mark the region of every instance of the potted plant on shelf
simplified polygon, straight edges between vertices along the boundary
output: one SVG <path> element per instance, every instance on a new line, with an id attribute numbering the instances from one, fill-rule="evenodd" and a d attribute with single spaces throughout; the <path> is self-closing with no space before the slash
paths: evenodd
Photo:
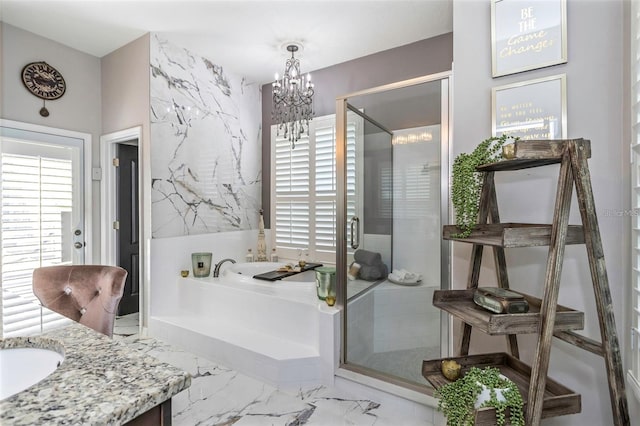
<path id="1" fill-rule="evenodd" d="M 455 158 L 452 168 L 452 178 L 451 197 L 455 212 L 456 224 L 460 231 L 455 237 L 462 238 L 468 237 L 478 221 L 479 204 L 483 178 L 483 173 L 475 171 L 478 166 L 497 161 L 501 158 L 501 149 L 510 139 L 515 141 L 520 138 L 504 135 L 497 137 L 491 137 L 483 141 L 470 153 L 461 153 Z"/>
<path id="2" fill-rule="evenodd" d="M 474 411 L 479 408 L 490 407 L 496 408 L 496 425 L 501 426 L 506 423 L 506 409 L 509 409 L 509 420 L 512 426 L 524 426 L 523 399 L 515 383 L 501 374 L 499 369 L 492 367 L 481 369 L 472 366 L 469 371 L 461 377 L 436 389 L 435 396 L 439 398 L 438 409 L 447 417 L 447 426 L 465 426 L 474 424 L 475 416 Z"/>

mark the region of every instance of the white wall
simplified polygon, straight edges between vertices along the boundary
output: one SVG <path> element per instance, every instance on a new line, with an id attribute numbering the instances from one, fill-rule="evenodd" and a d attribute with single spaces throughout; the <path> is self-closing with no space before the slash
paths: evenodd
<path id="1" fill-rule="evenodd" d="M 216 263 L 225 258 L 232 258 L 239 262 L 243 262 L 248 247 L 255 247 L 258 235 L 258 230 L 244 230 L 246 231 L 225 232 L 164 238 L 155 238 L 151 240 L 151 275 L 152 289 L 150 297 L 151 316 L 175 315 L 177 307 L 175 302 L 179 296 L 180 289 L 176 284 L 179 280 L 181 270 L 189 270 L 192 275 L 191 253 L 200 252 L 212 252 L 212 271 Z M 228 263 L 223 267 L 229 267 Z"/>
<path id="2" fill-rule="evenodd" d="M 99 138 L 101 130 L 101 78 L 100 59 L 13 26 L 3 23 L 2 28 L 2 74 L 1 78 L 2 94 L 0 108 L 2 118 L 52 127 L 92 134 L 92 164 L 87 165 L 88 169 L 99 166 Z M 58 100 L 47 102 L 46 106 L 50 113 L 47 118 L 40 116 L 39 111 L 42 106 L 42 100 L 36 97 L 26 90 L 21 81 L 21 71 L 25 64 L 37 61 L 45 61 L 62 73 L 68 86 L 65 95 Z M 94 181 L 92 186 L 93 200 L 88 200 L 91 204 L 93 223 L 93 254 L 89 254 L 88 261 L 99 261 L 100 233 L 100 213 L 99 182 Z"/>
<path id="3" fill-rule="evenodd" d="M 393 237 L 393 269 L 402 269 L 421 274 L 425 285 L 440 286 L 440 247 L 441 243 L 440 220 L 440 124 L 407 129 L 394 130 L 393 163 L 394 178 Z M 399 143 L 403 138 L 416 137 L 422 134 L 431 135 L 432 139 L 420 140 L 410 143 Z"/>
<path id="4" fill-rule="evenodd" d="M 620 1 L 588 1 L 568 0 L 568 64 L 492 79 L 491 74 L 490 0 L 482 1 L 454 1 L 454 120 L 452 158 L 461 152 L 469 152 L 491 133 L 491 87 L 562 73 L 567 75 L 568 137 L 583 137 L 592 140 L 592 158 L 589 163 L 617 325 L 621 346 L 625 346 L 627 333 L 623 332 L 625 295 L 623 258 L 629 254 L 621 239 L 624 230 L 622 218 L 604 216 L 605 209 L 622 209 L 626 202 L 621 183 L 625 177 L 620 170 L 624 149 L 628 149 L 622 139 L 623 7 Z M 553 343 L 549 375 L 582 395 L 582 414 L 549 419 L 545 424 L 611 424 L 611 410 L 603 359 L 559 341 Z M 502 221 L 547 222 L 551 221 L 558 166 L 497 175 L 498 199 Z M 600 340 L 586 253 L 583 246 L 570 246 L 566 250 L 560 293 L 560 303 L 585 312 L 585 335 Z M 541 296 L 547 249 L 510 249 L 507 253 L 510 281 L 513 288 Z M 455 243 L 452 263 L 454 288 L 464 288 L 468 269 L 470 247 Z M 471 352 L 504 350 L 504 338 L 488 338 L 473 334 Z M 534 350 L 533 335 L 520 338 L 522 359 L 530 363 Z M 483 283 L 494 282 L 493 263 L 489 254 L 482 272 Z M 570 223 L 579 223 L 579 215 L 574 201 Z"/>

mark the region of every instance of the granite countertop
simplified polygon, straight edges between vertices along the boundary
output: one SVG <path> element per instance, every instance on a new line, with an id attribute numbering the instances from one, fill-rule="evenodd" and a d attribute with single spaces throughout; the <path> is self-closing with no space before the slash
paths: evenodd
<path id="1" fill-rule="evenodd" d="M 78 323 L 73 323 L 64 328 L 46 332 L 38 336 L 9 338 L 0 341 L 0 347 L 43 346 L 64 352 L 64 361 L 53 373 L 39 383 L 0 402 L 0 425 L 44 425 L 49 424 L 72 425 L 116 425 L 123 424 L 165 401 L 191 385 L 191 377 L 188 373 L 129 347 L 122 341 L 113 340 Z"/>

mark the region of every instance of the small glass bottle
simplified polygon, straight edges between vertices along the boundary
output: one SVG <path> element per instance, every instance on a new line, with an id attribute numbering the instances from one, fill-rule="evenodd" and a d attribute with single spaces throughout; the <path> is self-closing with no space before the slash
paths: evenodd
<path id="1" fill-rule="evenodd" d="M 247 253 L 245 257 L 245 261 L 248 262 L 254 262 L 254 255 L 251 248 L 249 248 Z"/>
<path id="2" fill-rule="evenodd" d="M 272 251 L 270 257 L 270 261 L 273 262 L 278 262 L 278 256 L 276 250 L 276 248 L 272 248 Z"/>
<path id="3" fill-rule="evenodd" d="M 301 269 L 304 269 L 305 266 L 309 255 L 308 250 L 300 249 L 298 251 L 298 264 Z"/>

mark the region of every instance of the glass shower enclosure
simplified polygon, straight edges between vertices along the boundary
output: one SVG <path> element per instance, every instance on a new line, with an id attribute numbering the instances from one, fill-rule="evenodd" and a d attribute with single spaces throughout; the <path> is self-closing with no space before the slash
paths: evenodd
<path id="1" fill-rule="evenodd" d="M 338 303 L 341 308 L 341 368 L 430 395 L 431 389 L 421 373 L 422 360 L 439 358 L 447 353 L 449 344 L 449 319 L 431 304 L 434 290 L 449 287 L 449 245 L 441 240 L 442 223 L 447 222 L 448 204 L 449 74 L 440 74 L 363 91 L 337 99 L 337 177 L 338 183 L 337 262 Z"/>

